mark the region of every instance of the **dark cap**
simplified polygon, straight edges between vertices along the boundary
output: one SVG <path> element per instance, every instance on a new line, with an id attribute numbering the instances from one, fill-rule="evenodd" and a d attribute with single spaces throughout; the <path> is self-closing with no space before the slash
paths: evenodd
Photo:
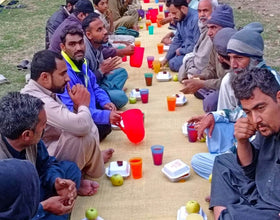
<path id="1" fill-rule="evenodd" d="M 88 0 L 79 0 L 74 6 L 74 11 L 78 12 L 87 13 L 93 13 L 94 11 L 94 9 L 92 3 Z"/>

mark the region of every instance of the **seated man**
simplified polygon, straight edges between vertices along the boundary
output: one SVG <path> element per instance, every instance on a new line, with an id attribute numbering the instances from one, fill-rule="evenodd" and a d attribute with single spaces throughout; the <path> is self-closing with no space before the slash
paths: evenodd
<path id="1" fill-rule="evenodd" d="M 87 58 L 89 68 L 93 71 L 96 77 L 97 81 L 101 88 L 105 90 L 108 94 L 112 102 L 116 105 L 117 109 L 119 109 L 126 105 L 128 101 L 128 99 L 123 89 L 125 83 L 128 77 L 127 71 L 123 68 L 118 68 L 118 64 L 122 63 L 121 58 L 117 56 L 111 57 L 105 60 L 103 58 L 102 51 L 102 44 L 107 43 L 108 39 L 107 31 L 104 27 L 104 25 L 97 14 L 91 14 L 83 21 L 82 25 L 84 30 L 85 36 L 84 38 L 86 47 L 85 57 Z"/>
<path id="2" fill-rule="evenodd" d="M 205 112 L 215 111 L 217 108 L 217 103 L 218 99 L 219 89 L 222 79 L 227 71 L 223 67 L 219 61 L 216 52 L 213 47 L 209 58 L 209 62 L 206 68 L 198 75 L 199 79 L 186 79 L 182 81 L 184 86 L 184 87 L 181 91 L 186 94 L 192 94 L 203 99 L 203 108 Z M 207 22 L 207 26 L 208 30 L 207 34 L 212 41 L 217 33 L 222 29 L 227 27 L 234 28 L 235 24 L 234 23 L 233 11 L 231 7 L 225 4 L 226 5 L 220 5 L 212 12 L 211 17 Z"/>
<path id="3" fill-rule="evenodd" d="M 125 1 L 119 0 L 108 0 L 109 8 L 112 12 L 113 21 L 114 27 L 114 29 L 116 29 L 121 26 L 123 26 L 129 29 L 139 30 L 138 29 L 138 19 L 139 17 L 137 9 L 133 8 L 129 8 L 129 4 L 130 6 L 132 4 L 132 0 L 123 0 Z"/>
<path id="4" fill-rule="evenodd" d="M 32 219 L 37 213 L 40 201 L 40 182 L 37 171 L 34 166 L 31 162 L 27 160 L 9 159 L 0 160 L 0 219 Z"/>
<path id="5" fill-rule="evenodd" d="M 135 39 L 133 36 L 129 35 L 115 35 L 114 32 L 115 31 L 113 21 L 113 16 L 112 12 L 109 8 L 108 5 L 108 1 L 110 0 L 95 0 L 93 1 L 95 9 L 94 12 L 100 15 L 99 19 L 100 18 L 104 24 L 105 27 L 108 32 L 109 39 L 109 43 L 113 45 L 113 47 L 118 48 L 118 46 L 124 45 L 128 45 L 132 43 L 134 43 Z"/>
<path id="6" fill-rule="evenodd" d="M 71 26 L 64 28 L 64 33 L 61 37 L 62 42 L 61 45 L 62 54 L 66 62 L 67 66 L 67 72 L 70 78 L 70 83 L 71 89 L 74 85 L 81 84 L 85 86 L 90 94 L 89 109 L 93 120 L 98 128 L 100 141 L 102 141 L 111 131 L 111 124 L 115 124 L 121 121 L 120 111 L 119 113 L 116 107 L 111 101 L 109 97 L 105 91 L 97 84 L 96 78 L 94 74 L 90 69 L 85 58 L 85 47 L 84 38 L 82 30 L 76 27 Z M 58 94 L 64 104 L 72 111 L 76 111 L 76 107 L 74 102 L 73 102 L 69 94 L 66 89 L 63 94 Z"/>
<path id="7" fill-rule="evenodd" d="M 198 39 L 200 34 L 198 26 L 198 17 L 197 12 L 193 9 L 188 7 L 188 3 L 184 0 L 175 1 L 167 0 L 166 5 L 169 9 L 171 16 L 176 23 L 177 21 L 177 30 L 167 53 L 164 59 L 161 63 L 161 67 L 168 63 L 171 70 L 177 72 L 178 72 L 183 60 L 184 55 L 193 51 L 194 46 Z"/>
<path id="8" fill-rule="evenodd" d="M 90 95 L 84 86 L 78 85 L 69 90 L 76 110 L 75 112 L 70 112 L 64 104 L 59 99 L 55 93 L 63 93 L 66 85 L 70 80 L 67 74 L 67 69 L 66 64 L 61 55 L 48 50 L 44 50 L 36 53 L 33 58 L 31 66 L 31 79 L 27 85 L 20 92 L 27 93 L 41 99 L 45 104 L 45 108 L 47 116 L 47 123 L 43 139 L 51 156 L 55 156 L 59 160 L 67 160 L 75 162 L 81 170 L 83 176 L 86 175 L 94 178 L 98 178 L 104 174 L 104 163 L 111 157 L 113 150 L 111 149 L 104 151 L 102 156 L 99 146 L 99 138 L 98 131 L 92 120 L 89 109 Z M 97 188 L 99 183 L 92 182 Z"/>
<path id="9" fill-rule="evenodd" d="M 84 190 L 89 191 L 93 190 L 88 187 L 85 188 L 81 182 L 81 172 L 75 163 L 68 161 L 62 161 L 58 162 L 55 157 L 50 157 L 41 138 L 45 129 L 47 120 L 43 102 L 39 99 L 27 94 L 21 94 L 18 92 L 13 92 L 3 97 L 0 101 L 0 121 L 1 119 L 0 130 L 1 137 L 0 142 L 0 159 L 16 158 L 22 160 L 28 160 L 35 166 L 40 179 L 40 200 L 44 211 L 45 219 L 68 219 L 68 213 L 72 211 L 78 188 L 82 193 Z M 51 203 L 43 201 L 47 199 L 52 199 Z"/>
<path id="10" fill-rule="evenodd" d="M 80 28 L 82 27 L 81 24 L 83 20 L 87 17 L 89 13 L 93 13 L 94 11 L 93 5 L 91 1 L 89 0 L 78 0 L 78 1 L 75 5 L 75 7 L 72 14 L 70 15 L 58 26 L 50 40 L 50 45 L 49 49 L 55 52 L 59 53 L 61 50 L 60 46 L 61 40 L 60 36 L 63 32 L 63 29 L 67 26 L 72 25 L 77 27 Z"/>
<path id="11" fill-rule="evenodd" d="M 280 197 L 278 193 L 280 177 L 279 168 L 279 156 L 280 108 L 280 86 L 274 75 L 268 69 L 256 69 L 248 70 L 235 76 L 232 82 L 232 86 L 236 97 L 241 103 L 243 109 L 247 116 L 239 119 L 235 124 L 234 133 L 238 146 L 236 155 L 231 153 L 221 155 L 216 157 L 213 169 L 210 208 L 214 210 L 214 219 L 244 219 L 265 220 L 278 219 L 280 208 Z M 257 133 L 253 143 L 248 139 Z"/>
<path id="12" fill-rule="evenodd" d="M 50 40 L 55 31 L 60 24 L 73 12 L 75 3 L 79 0 L 66 0 L 66 4 L 65 6 L 61 6 L 59 10 L 54 13 L 48 20 L 46 24 L 46 32 L 45 41 L 46 49 L 48 49 L 50 44 Z"/>
<path id="13" fill-rule="evenodd" d="M 219 97 L 223 96 L 222 103 L 219 102 L 218 105 L 223 105 L 223 109 L 220 109 L 216 112 L 212 112 L 203 116 L 197 116 L 190 119 L 189 122 L 193 122 L 197 123 L 198 135 L 199 139 L 203 134 L 205 129 L 206 129 L 208 141 L 207 142 L 208 149 L 210 153 L 200 153 L 193 156 L 192 161 L 192 166 L 195 171 L 204 178 L 208 178 L 211 173 L 215 157 L 221 153 L 223 153 L 235 145 L 235 140 L 233 135 L 234 125 L 235 121 L 240 117 L 244 117 L 244 113 L 238 104 L 238 100 L 236 99 L 231 86 L 231 79 L 235 74 L 239 74 L 243 69 L 250 69 L 255 67 L 260 68 L 266 68 L 270 70 L 275 74 L 278 74 L 265 64 L 263 57 L 264 42 L 260 34 L 263 30 L 262 24 L 254 22 L 247 25 L 241 30 L 235 33 L 229 38 L 231 31 L 227 29 L 219 31 L 214 38 L 214 46 L 218 53 L 218 57 L 220 61 L 226 62 L 225 55 L 227 52 L 230 58 L 231 72 L 228 73 L 222 81 Z M 221 54 L 224 54 L 222 58 Z"/>
<path id="14" fill-rule="evenodd" d="M 209 62 L 209 58 L 213 47 L 213 44 L 210 38 L 207 34 L 208 31 L 207 24 L 208 19 L 210 19 L 212 13 L 215 9 L 217 5 L 211 0 L 200 0 L 198 6 L 198 18 L 199 16 L 198 24 L 200 31 L 200 36 L 197 42 L 194 47 L 194 49 L 191 53 L 184 55 L 183 63 L 179 70 L 178 74 L 178 78 L 181 83 L 184 78 L 191 78 L 190 76 L 196 75 L 200 74 L 202 70 L 206 68 Z"/>

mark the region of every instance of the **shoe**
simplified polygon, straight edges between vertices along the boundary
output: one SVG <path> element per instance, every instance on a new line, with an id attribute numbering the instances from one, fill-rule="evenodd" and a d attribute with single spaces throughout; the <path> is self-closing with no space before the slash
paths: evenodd
<path id="1" fill-rule="evenodd" d="M 28 69 L 28 65 L 30 65 L 28 60 L 22 60 L 20 64 L 18 65 L 17 66 L 18 70 L 27 69 Z"/>

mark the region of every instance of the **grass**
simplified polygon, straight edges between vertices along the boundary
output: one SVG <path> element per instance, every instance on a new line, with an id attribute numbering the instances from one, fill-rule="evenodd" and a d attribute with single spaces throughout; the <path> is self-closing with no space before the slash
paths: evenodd
<path id="1" fill-rule="evenodd" d="M 52 13 L 58 9 L 60 5 L 64 4 L 66 0 L 20 0 L 19 3 L 27 6 L 26 8 L 18 9 L 3 9 L 0 13 L 0 19 L 1 23 L 0 28 L 0 74 L 4 75 L 11 83 L 0 85 L 0 97 L 7 93 L 9 91 L 16 91 L 21 89 L 25 83 L 25 75 L 29 71 L 20 71 L 15 67 L 24 59 L 31 60 L 34 53 L 40 50 L 44 49 L 45 31 L 45 25 L 48 18 Z M 260 21 L 264 26 L 265 30 L 263 34 L 265 42 L 265 58 L 268 64 L 279 71 L 280 62 L 279 59 L 280 55 L 279 44 L 279 33 L 276 29 L 277 25 L 277 19 L 270 18 L 269 16 L 261 16 L 259 11 L 251 11 L 244 9 L 235 9 L 235 17 L 236 27 L 241 27 L 253 21 Z M 234 0 L 227 0 L 223 2 L 231 4 L 234 8 Z"/>

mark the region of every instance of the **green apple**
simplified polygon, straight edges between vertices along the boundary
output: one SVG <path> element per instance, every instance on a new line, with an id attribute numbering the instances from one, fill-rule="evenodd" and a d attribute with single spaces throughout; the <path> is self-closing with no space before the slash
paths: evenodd
<path id="1" fill-rule="evenodd" d="M 89 208 L 88 210 L 87 208 L 85 215 L 87 219 L 88 220 L 95 220 L 98 216 L 98 214 L 97 209 L 93 208 Z"/>
<path id="2" fill-rule="evenodd" d="M 119 174 L 114 174 L 110 179 L 112 183 L 112 185 L 116 186 L 120 186 L 123 185 L 124 180 L 122 176 Z"/>
<path id="3" fill-rule="evenodd" d="M 194 213 L 198 213 L 200 209 L 200 205 L 197 201 L 191 200 L 187 202 L 186 205 L 186 210 L 188 214 Z"/>
<path id="4" fill-rule="evenodd" d="M 178 74 L 175 74 L 173 77 L 173 81 L 178 81 Z"/>
<path id="5" fill-rule="evenodd" d="M 129 97 L 129 103 L 131 104 L 135 104 L 137 100 L 136 97 Z"/>

